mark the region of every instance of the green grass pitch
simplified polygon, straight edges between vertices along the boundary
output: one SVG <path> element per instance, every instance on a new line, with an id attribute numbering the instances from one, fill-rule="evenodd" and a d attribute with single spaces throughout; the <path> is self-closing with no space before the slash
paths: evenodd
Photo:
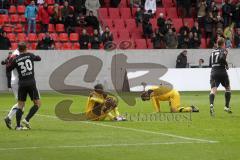
<path id="1" fill-rule="evenodd" d="M 36 116 L 31 120 L 32 130 L 26 131 L 22 131 L 8 130 L 5 126 L 3 119 L 15 101 L 12 94 L 0 93 L 0 116 L 1 120 L 0 127 L 0 160 L 75 160 L 79 159 L 84 160 L 177 160 L 236 160 L 240 159 L 240 111 L 239 107 L 240 103 L 240 92 L 233 92 L 232 97 L 231 105 L 233 109 L 233 114 L 228 114 L 223 111 L 224 103 L 224 96 L 223 92 L 219 92 L 216 98 L 215 106 L 216 116 L 215 118 L 210 117 L 209 113 L 208 96 L 208 92 L 181 92 L 182 105 L 195 104 L 200 108 L 200 113 L 195 113 L 191 114 L 191 120 L 182 120 L 165 119 L 154 121 L 138 121 L 116 122 L 103 121 L 101 122 L 76 122 L 62 121 L 56 118 L 54 110 L 57 103 L 65 99 L 72 99 L 74 102 L 71 111 L 77 113 L 84 110 L 86 102 L 86 97 L 74 96 L 49 93 L 42 93 L 42 107 Z M 138 99 L 135 107 L 129 107 L 120 100 L 119 107 L 121 113 L 127 112 L 132 114 L 137 113 L 152 113 L 153 109 L 150 102 L 142 102 Z M 169 111 L 168 103 L 164 102 L 161 105 L 162 110 Z M 25 116 L 32 102 L 28 101 L 25 110 Z M 183 115 L 190 116 L 188 113 Z M 171 116 L 173 114 L 165 114 Z"/>

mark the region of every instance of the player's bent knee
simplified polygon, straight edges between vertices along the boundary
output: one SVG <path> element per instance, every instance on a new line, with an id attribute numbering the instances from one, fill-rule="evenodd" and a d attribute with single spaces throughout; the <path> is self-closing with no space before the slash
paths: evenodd
<path id="1" fill-rule="evenodd" d="M 38 106 L 40 109 L 41 105 L 41 101 L 39 100 L 35 100 L 33 101 L 34 105 Z"/>

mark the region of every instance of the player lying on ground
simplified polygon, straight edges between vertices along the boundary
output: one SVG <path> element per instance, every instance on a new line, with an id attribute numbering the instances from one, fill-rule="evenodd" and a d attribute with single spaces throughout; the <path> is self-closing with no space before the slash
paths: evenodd
<path id="1" fill-rule="evenodd" d="M 116 100 L 112 97 L 108 95 L 104 92 L 102 84 L 98 84 L 94 86 L 94 91 L 90 93 L 90 94 L 87 101 L 86 112 L 86 116 L 87 116 L 89 120 L 103 120 L 107 119 L 119 121 L 125 121 L 126 119 L 122 116 L 120 114 L 118 110 L 117 104 Z"/>
<path id="2" fill-rule="evenodd" d="M 210 67 L 212 67 L 210 78 L 211 91 L 209 96 L 210 104 L 210 113 L 213 117 L 214 115 L 214 100 L 217 90 L 218 87 L 221 83 L 225 90 L 225 104 L 224 111 L 229 112 L 227 113 L 232 113 L 231 108 L 229 105 L 231 97 L 231 94 L 230 83 L 227 71 L 228 67 L 228 63 L 227 63 L 226 59 L 228 52 L 224 47 L 225 43 L 225 42 L 224 38 L 220 38 L 217 43 L 218 43 L 218 48 L 214 49 L 210 57 L 209 63 Z"/>
<path id="3" fill-rule="evenodd" d="M 15 68 L 16 68 L 19 76 L 19 80 L 18 85 L 19 83 L 18 94 L 18 108 L 16 113 L 16 117 L 17 125 L 16 130 L 20 130 L 24 129 L 20 124 L 23 113 L 23 108 L 27 97 L 28 93 L 30 97 L 34 104 L 26 117 L 22 122 L 28 129 L 30 129 L 30 125 L 29 121 L 35 114 L 38 110 L 40 106 L 40 97 L 38 90 L 36 86 L 36 83 L 34 75 L 34 61 L 39 61 L 42 59 L 38 56 L 33 55 L 35 54 L 29 53 L 27 52 L 27 48 L 25 43 L 21 42 L 18 45 L 18 49 L 20 53 L 12 62 L 11 61 L 7 67 L 7 71 L 11 71 Z"/>
<path id="4" fill-rule="evenodd" d="M 144 102 L 145 101 L 151 100 L 153 104 L 155 111 L 156 112 L 160 112 L 160 102 L 163 101 L 168 101 L 170 105 L 171 109 L 171 112 L 199 112 L 199 109 L 193 105 L 189 107 L 182 107 L 180 101 L 180 96 L 179 92 L 175 89 L 173 89 L 170 87 L 166 85 L 161 85 L 157 86 L 154 86 L 149 89 L 150 90 L 145 91 L 141 94 L 141 98 Z"/>

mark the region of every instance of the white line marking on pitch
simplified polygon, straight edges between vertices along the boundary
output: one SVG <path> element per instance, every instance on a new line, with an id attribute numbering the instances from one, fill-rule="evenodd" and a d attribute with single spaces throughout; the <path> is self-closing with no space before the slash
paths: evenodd
<path id="1" fill-rule="evenodd" d="M 172 141 L 174 142 L 168 142 L 150 143 L 138 143 L 120 144 L 101 144 L 83 145 L 73 145 L 55 146 L 42 146 L 36 147 L 38 146 L 32 147 L 22 147 L 4 148 L 0 148 L 0 151 L 19 150 L 24 150 L 41 149 L 58 149 L 65 148 L 63 149 L 72 148 L 93 148 L 110 147 L 117 147 L 134 146 L 148 146 L 163 145 L 167 145 L 182 144 L 205 143 L 203 142 L 178 142 Z"/>
<path id="2" fill-rule="evenodd" d="M 160 132 L 151 131 L 147 130 L 132 128 L 125 127 L 119 126 L 109 125 L 100 123 L 85 121 L 81 121 L 79 122 L 90 124 L 96 125 L 98 126 L 107 127 L 120 129 L 133 131 L 138 132 L 151 134 L 160 135 L 176 138 L 187 140 L 198 141 L 198 142 L 213 143 L 218 143 L 218 141 L 207 140 L 205 139 L 194 138 L 182 136 Z M 41 116 L 51 118 L 57 119 L 57 117 L 55 116 L 38 114 L 36 115 Z"/>

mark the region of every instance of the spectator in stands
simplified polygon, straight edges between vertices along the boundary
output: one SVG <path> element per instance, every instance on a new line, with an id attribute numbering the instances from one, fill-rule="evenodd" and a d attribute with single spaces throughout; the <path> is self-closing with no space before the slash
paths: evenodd
<path id="1" fill-rule="evenodd" d="M 219 29 L 216 30 L 216 34 L 213 34 L 208 45 L 209 45 L 209 48 L 216 48 L 217 47 L 217 43 L 218 39 L 223 38 L 224 38 L 223 34 L 223 30 L 219 28 Z"/>
<path id="2" fill-rule="evenodd" d="M 3 27 L 0 23 L 0 34 L 2 34 L 4 32 Z"/>
<path id="3" fill-rule="evenodd" d="M 158 28 L 157 30 L 156 28 L 155 33 L 154 32 L 151 40 L 153 44 L 153 48 L 156 49 L 165 49 L 166 47 L 165 38 L 163 34 L 159 33 Z"/>
<path id="4" fill-rule="evenodd" d="M 8 10 L 10 7 L 10 5 L 9 0 L 0 0 L 0 14 L 8 14 Z"/>
<path id="5" fill-rule="evenodd" d="M 178 40 L 178 48 L 180 49 L 184 49 L 188 48 L 189 42 L 189 34 L 188 36 L 187 31 L 183 32 L 185 33 L 179 35 Z"/>
<path id="6" fill-rule="evenodd" d="M 213 31 L 213 27 L 214 23 L 212 13 L 210 12 L 208 12 L 204 19 L 204 29 L 206 34 L 206 38 L 210 38 L 212 35 Z"/>
<path id="7" fill-rule="evenodd" d="M 142 8 L 143 7 L 142 2 L 142 0 L 130 0 L 130 6 L 131 10 L 133 8 Z"/>
<path id="8" fill-rule="evenodd" d="M 90 26 L 94 28 L 95 29 L 99 30 L 99 22 L 97 17 L 93 15 L 93 13 L 94 12 L 90 11 L 88 16 L 85 17 L 85 21 L 88 27 L 89 26 Z"/>
<path id="9" fill-rule="evenodd" d="M 178 56 L 176 62 L 176 68 L 186 68 L 187 66 L 187 50 L 185 50 L 181 52 Z"/>
<path id="10" fill-rule="evenodd" d="M 142 28 L 143 30 L 143 34 L 145 38 L 151 38 L 153 31 L 152 24 L 148 21 L 143 21 Z"/>
<path id="11" fill-rule="evenodd" d="M 62 21 L 64 22 L 66 18 L 67 16 L 68 18 L 69 13 L 73 13 L 74 12 L 71 6 L 70 7 L 68 1 L 64 1 L 64 4 L 62 9 L 61 10 Z"/>
<path id="12" fill-rule="evenodd" d="M 182 2 L 183 16 L 184 17 L 190 17 L 191 5 L 192 7 L 191 2 L 191 0 L 183 0 Z"/>
<path id="13" fill-rule="evenodd" d="M 236 48 L 240 48 L 240 28 L 238 28 L 237 27 L 236 32 L 234 36 L 234 43 Z"/>
<path id="14" fill-rule="evenodd" d="M 39 6 L 44 4 L 45 3 L 44 0 L 37 0 L 37 5 L 39 5 Z"/>
<path id="15" fill-rule="evenodd" d="M 119 4 L 121 1 L 122 0 L 111 0 L 110 3 L 111 3 L 111 7 L 116 8 L 117 8 Z"/>
<path id="16" fill-rule="evenodd" d="M 230 0 L 225 0 L 225 2 L 223 6 L 222 7 L 222 14 L 224 21 L 224 27 L 225 27 L 231 24 L 231 22 L 233 14 L 233 10 L 232 6 L 230 2 Z"/>
<path id="17" fill-rule="evenodd" d="M 185 21 L 183 26 L 180 28 L 179 33 L 182 34 L 186 31 L 188 35 L 190 31 L 190 29 L 187 21 Z"/>
<path id="18" fill-rule="evenodd" d="M 193 49 L 198 49 L 200 47 L 201 41 L 198 36 L 196 32 L 194 33 L 190 32 L 189 35 L 189 43 L 188 48 Z"/>
<path id="19" fill-rule="evenodd" d="M 97 29 L 94 29 L 93 37 L 92 35 L 90 39 L 91 44 L 91 48 L 94 49 L 99 49 L 101 44 L 101 38 L 100 34 L 99 34 Z"/>
<path id="20" fill-rule="evenodd" d="M 143 13 L 141 9 L 142 8 L 137 8 L 137 10 L 135 14 L 135 19 L 137 27 L 138 27 L 139 24 L 142 23 L 143 19 Z"/>
<path id="21" fill-rule="evenodd" d="M 43 33 L 47 32 L 48 30 L 48 25 L 50 21 L 50 12 L 48 10 L 48 4 L 45 2 L 43 5 L 43 7 L 40 7 L 39 12 L 38 12 L 41 23 L 41 29 Z"/>
<path id="22" fill-rule="evenodd" d="M 207 8 L 207 12 L 212 12 L 214 18 L 215 17 L 218 15 L 219 10 L 215 2 L 216 1 L 211 1 L 211 5 Z"/>
<path id="23" fill-rule="evenodd" d="M 165 21 L 166 21 L 164 17 L 164 15 L 165 14 L 161 13 L 160 12 L 159 17 L 157 20 L 157 26 L 160 28 L 165 27 Z"/>
<path id="24" fill-rule="evenodd" d="M 230 38 L 227 37 L 225 41 L 225 47 L 228 48 L 232 48 L 233 47 L 232 42 L 230 39 Z"/>
<path id="25" fill-rule="evenodd" d="M 111 45 L 113 40 L 113 36 L 111 32 L 110 31 L 109 27 L 107 26 L 106 25 L 105 30 L 102 35 L 102 40 L 104 47 L 104 49 L 108 49 L 110 45 Z"/>
<path id="26" fill-rule="evenodd" d="M 191 29 L 191 32 L 194 33 L 192 34 L 197 33 L 198 36 L 201 40 L 202 34 L 200 27 L 199 29 L 199 24 L 196 20 L 194 23 L 194 25 Z"/>
<path id="27" fill-rule="evenodd" d="M 222 17 L 220 11 L 216 17 L 213 17 L 214 23 L 214 30 L 215 28 L 214 32 L 217 32 L 215 31 L 219 29 L 223 30 L 224 26 L 223 21 L 224 21 Z"/>
<path id="28" fill-rule="evenodd" d="M 23 5 L 25 0 L 17 0 L 17 4 L 19 5 Z"/>
<path id="29" fill-rule="evenodd" d="M 235 9 L 233 13 L 233 21 L 236 25 L 236 28 L 240 28 L 240 20 L 239 22 L 240 16 L 240 1 L 235 5 Z"/>
<path id="30" fill-rule="evenodd" d="M 50 20 L 52 24 L 55 24 L 62 23 L 62 19 L 61 12 L 59 8 L 59 5 L 58 4 L 54 4 L 53 11 L 52 12 L 51 19 Z"/>
<path id="31" fill-rule="evenodd" d="M 2 32 L 1 34 L 0 32 L 0 50 L 9 50 L 11 47 L 11 43 L 7 36 L 6 37 L 6 32 Z"/>
<path id="32" fill-rule="evenodd" d="M 32 2 L 26 7 L 25 14 L 25 16 L 28 22 L 28 33 L 32 32 L 30 31 L 32 30 L 35 34 L 36 32 L 36 19 L 38 11 L 38 10 L 37 6 L 36 6 L 34 1 L 30 1 Z"/>
<path id="33" fill-rule="evenodd" d="M 201 0 L 199 1 L 197 7 L 198 5 L 198 15 L 197 13 L 198 20 L 200 27 L 203 27 L 204 22 L 204 18 L 206 15 L 206 9 L 207 7 L 206 0 Z"/>
<path id="34" fill-rule="evenodd" d="M 93 15 L 97 16 L 97 11 L 101 6 L 99 2 L 99 0 L 86 0 L 85 5 L 85 6 L 87 10 L 87 15 L 91 10 L 93 13 Z"/>
<path id="35" fill-rule="evenodd" d="M 200 58 L 202 59 L 199 59 L 198 69 L 199 68 L 203 68 L 204 64 L 203 66 L 204 62 L 204 59 Z"/>
<path id="36" fill-rule="evenodd" d="M 65 18 L 64 25 L 65 31 L 69 34 L 74 32 L 75 30 L 75 26 L 77 25 L 76 22 L 77 22 L 75 17 L 73 13 L 74 12 L 69 12 L 68 16 Z"/>
<path id="37" fill-rule="evenodd" d="M 40 50 L 50 50 L 54 49 L 55 45 L 55 43 L 53 39 L 51 38 L 49 33 L 47 32 L 46 31 L 45 35 L 42 40 L 38 42 L 38 44 L 36 48 Z"/>
<path id="38" fill-rule="evenodd" d="M 80 49 L 88 49 L 89 41 L 90 43 L 90 38 L 88 34 L 87 35 L 87 30 L 85 29 L 82 30 L 82 35 L 80 36 L 79 43 L 80 45 Z"/>
<path id="39" fill-rule="evenodd" d="M 72 0 L 70 1 L 72 6 L 74 6 L 74 12 L 79 15 L 79 14 L 84 15 L 86 15 L 86 11 L 85 2 L 87 0 Z"/>
<path id="40" fill-rule="evenodd" d="M 165 25 L 167 30 L 167 32 L 169 28 L 173 28 L 173 25 L 172 20 L 173 19 L 169 18 L 165 21 Z"/>
<path id="41" fill-rule="evenodd" d="M 145 3 L 145 8 L 144 6 L 145 10 L 146 11 L 152 10 L 151 11 L 153 15 L 156 11 L 156 0 L 146 0 Z"/>
<path id="42" fill-rule="evenodd" d="M 166 47 L 169 49 L 176 49 L 178 45 L 178 41 L 177 37 L 176 32 L 174 32 L 172 28 L 169 28 L 168 31 L 165 36 L 166 42 Z"/>

